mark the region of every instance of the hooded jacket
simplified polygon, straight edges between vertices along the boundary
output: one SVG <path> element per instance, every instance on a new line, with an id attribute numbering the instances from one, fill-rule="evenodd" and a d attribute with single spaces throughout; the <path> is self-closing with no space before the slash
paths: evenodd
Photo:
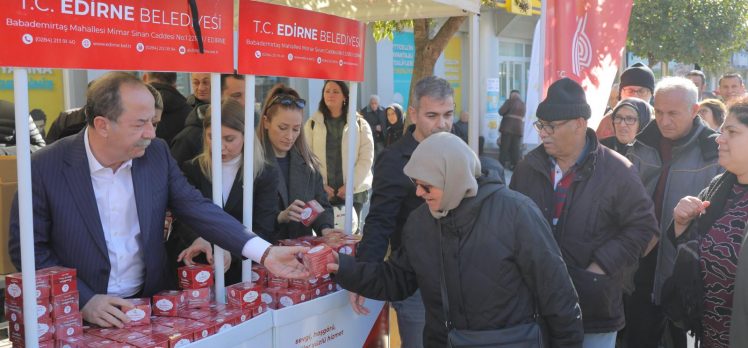
<path id="1" fill-rule="evenodd" d="M 441 271 L 444 271 L 449 295 L 450 319 L 456 329 L 485 330 L 505 328 L 531 322 L 536 308 L 545 322 L 552 347 L 581 347 L 583 336 L 581 318 L 576 294 L 557 246 L 553 239 L 549 226 L 531 200 L 521 194 L 507 189 L 493 172 L 478 179 L 479 187 L 477 195 L 464 200 L 444 218 L 434 219 L 425 203 L 412 212 L 403 230 L 402 245 L 386 262 L 356 262 L 353 257 L 341 254 L 339 270 L 335 278 L 342 287 L 369 298 L 394 301 L 405 299 L 420 288 L 426 311 L 426 322 L 423 335 L 425 347 L 446 347 L 447 331 L 445 327 L 440 285 Z M 444 269 L 440 267 L 439 255 L 443 255 Z"/>
<path id="2" fill-rule="evenodd" d="M 173 139 L 170 146 L 172 155 L 178 163 L 183 163 L 194 158 L 202 152 L 203 142 L 203 122 L 204 116 L 207 112 L 211 104 L 203 104 L 194 108 L 187 117 L 184 127 Z"/>
<path id="3" fill-rule="evenodd" d="M 660 236 L 653 290 L 653 299 L 656 304 L 660 304 L 660 298 L 663 282 L 671 275 L 675 261 L 676 249 L 670 240 L 662 237 L 673 220 L 672 214 L 674 208 L 681 199 L 686 196 L 696 196 L 702 188 L 706 187 L 715 176 L 723 171 L 717 162 L 718 158 L 717 145 L 715 141 L 717 134 L 706 125 L 700 117 L 695 117 L 693 121 L 693 129 L 684 137 L 676 141 L 672 150 L 672 158 L 666 183 L 658 236 Z M 658 149 L 662 135 L 656 122 L 651 122 L 637 137 L 627 154 L 636 169 L 649 197 L 653 197 L 662 170 L 663 164 Z"/>
<path id="4" fill-rule="evenodd" d="M 599 144 L 593 130 L 587 128 L 588 155 L 579 161 L 559 220 L 554 230 L 554 236 L 559 246 L 579 296 L 584 320 L 585 333 L 603 333 L 617 331 L 624 327 L 625 322 L 622 299 L 624 284 L 628 271 L 636 263 L 650 239 L 657 231 L 657 224 L 654 214 L 653 203 L 640 181 L 632 164 L 619 154 Z M 553 163 L 541 144 L 529 153 L 517 166 L 509 187 L 528 196 L 540 207 L 547 222 L 552 222 L 555 203 L 553 182 L 551 178 Z M 585 270 L 593 262 L 597 263 L 606 274 L 601 275 Z"/>

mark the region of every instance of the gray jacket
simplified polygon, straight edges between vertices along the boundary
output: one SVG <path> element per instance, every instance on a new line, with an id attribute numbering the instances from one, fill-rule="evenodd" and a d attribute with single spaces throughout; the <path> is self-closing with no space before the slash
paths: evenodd
<path id="1" fill-rule="evenodd" d="M 666 183 L 660 222 L 660 237 L 653 291 L 653 299 L 656 304 L 660 304 L 660 298 L 663 282 L 672 274 L 676 253 L 676 249 L 672 242 L 663 237 L 672 221 L 673 210 L 680 199 L 686 196 L 697 196 L 702 189 L 708 185 L 715 176 L 724 170 L 717 164 L 718 156 L 717 145 L 715 141 L 717 134 L 706 125 L 700 117 L 695 117 L 693 123 L 693 129 L 683 138 L 675 142 L 672 152 L 672 159 Z M 660 140 L 662 136 L 656 122 L 651 122 L 636 138 L 627 155 L 636 168 L 647 192 L 653 197 L 660 176 L 663 165 L 658 149 Z"/>

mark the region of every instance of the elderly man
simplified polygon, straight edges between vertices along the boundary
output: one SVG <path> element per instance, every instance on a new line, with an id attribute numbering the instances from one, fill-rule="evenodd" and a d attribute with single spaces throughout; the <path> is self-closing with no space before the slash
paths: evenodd
<path id="1" fill-rule="evenodd" d="M 372 130 L 375 146 L 375 154 L 379 154 L 384 147 L 384 133 L 387 123 L 385 109 L 381 106 L 379 98 L 377 95 L 370 95 L 369 104 L 360 111 L 364 118 L 369 124 Z"/>
<path id="2" fill-rule="evenodd" d="M 740 74 L 734 73 L 729 73 L 721 76 L 718 82 L 718 89 L 721 100 L 726 104 L 730 103 L 730 102 L 739 97 L 743 96 L 745 93 L 745 88 L 743 80 Z"/>
<path id="3" fill-rule="evenodd" d="M 345 288 L 380 300 L 401 300 L 420 290 L 426 311 L 426 324 L 423 333 L 425 347 L 501 347 L 510 342 L 494 341 L 474 341 L 469 345 L 446 344 L 453 339 L 453 330 L 499 330 L 508 331 L 538 326 L 532 317 L 538 313 L 548 327 L 549 347 L 578 347 L 582 339 L 582 323 L 576 294 L 549 226 L 531 200 L 516 192 L 506 189 L 494 172 L 482 172 L 478 156 L 461 140 L 453 134 L 441 132 L 425 138 L 413 152 L 403 170 L 415 186 L 416 195 L 426 201 L 409 215 L 402 231 L 402 243 L 386 262 L 357 262 L 350 256 L 340 254 L 340 264 L 327 265 L 329 270 L 337 271 L 336 281 Z M 535 334 L 522 337 L 537 345 L 537 330 Z M 522 339 L 522 345 L 515 341 L 510 345 L 525 347 L 528 342 Z"/>
<path id="4" fill-rule="evenodd" d="M 641 63 L 636 63 L 629 67 L 621 74 L 619 86 L 619 100 L 635 97 L 648 102 L 652 99 L 655 82 L 654 74 L 649 67 Z M 597 139 L 603 139 L 615 135 L 612 122 L 612 115 L 607 114 L 601 121 L 596 131 Z"/>
<path id="5" fill-rule="evenodd" d="M 627 154 L 635 166 L 648 194 L 654 200 L 655 214 L 659 224 L 658 237 L 663 235 L 672 221 L 673 210 L 680 199 L 686 196 L 697 196 L 701 189 L 707 186 L 713 177 L 722 171 L 717 163 L 718 155 L 715 132 L 709 128 L 698 115 L 698 90 L 690 80 L 680 77 L 668 77 L 659 82 L 655 90 L 655 120 L 641 131 Z M 635 290 L 627 301 L 627 318 L 626 339 L 629 347 L 653 348 L 657 347 L 665 329 L 665 319 L 659 306 L 662 285 L 672 271 L 676 252 L 675 246 L 666 238 L 660 238 L 657 247 L 642 259 L 634 278 Z M 682 331 L 673 335 L 677 347 L 685 347 L 685 337 Z M 649 248 L 654 248 L 657 241 L 653 240 Z"/>
<path id="6" fill-rule="evenodd" d="M 592 114 L 581 85 L 570 79 L 564 78 L 553 83 L 549 88 L 546 99 L 539 105 L 536 114 L 539 119 L 534 125 L 543 143 L 532 151 L 518 164 L 511 181 L 511 188 L 530 197 L 540 208 L 545 218 L 551 225 L 579 297 L 584 323 L 584 348 L 614 348 L 617 332 L 625 326 L 624 309 L 622 299 L 627 270 L 634 265 L 657 230 L 652 201 L 647 194 L 631 163 L 619 154 L 600 144 L 593 130 L 587 128 L 587 120 Z"/>
<path id="7" fill-rule="evenodd" d="M 33 154 L 31 163 L 33 184 L 34 232 L 36 267 L 63 266 L 77 269 L 77 281 L 83 317 L 87 322 L 106 327 L 121 327 L 129 321 L 122 308 L 131 306 L 123 298 L 150 296 L 175 285 L 169 282 L 174 276 L 168 274 L 163 226 L 167 209 L 209 241 L 225 248 L 230 252 L 262 263 L 274 273 L 291 277 L 308 277 L 308 272 L 296 261 L 295 254 L 306 249 L 273 247 L 267 242 L 244 230 L 244 226 L 207 199 L 187 182 L 162 140 L 156 138 L 152 120 L 155 115 L 154 98 L 144 83 L 135 76 L 115 71 L 98 78 L 87 93 L 87 125 L 84 131 L 59 141 Z M 11 213 L 9 249 L 14 265 L 20 270 L 20 246 L 18 204 L 15 198 Z"/>

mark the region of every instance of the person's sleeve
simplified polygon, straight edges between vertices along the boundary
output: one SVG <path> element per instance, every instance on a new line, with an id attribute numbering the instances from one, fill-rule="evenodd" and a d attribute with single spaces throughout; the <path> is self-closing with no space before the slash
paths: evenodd
<path id="1" fill-rule="evenodd" d="M 63 119 L 67 117 L 67 112 L 61 112 L 55 120 L 51 123 L 49 130 L 46 134 L 45 143 L 50 144 L 59 139 L 63 128 L 62 123 Z"/>
<path id="2" fill-rule="evenodd" d="M 617 192 L 612 204 L 614 204 L 613 217 L 620 227 L 619 233 L 593 251 L 592 258 L 603 270 L 608 275 L 614 275 L 637 262 L 652 237 L 658 234 L 658 224 L 654 214 L 654 204 L 631 166 L 628 171 L 621 173 L 627 177 L 617 185 Z"/>
<path id="3" fill-rule="evenodd" d="M 189 128 L 185 128 L 177 134 L 174 138 L 171 145 L 171 153 L 174 158 L 178 163 L 182 163 L 189 160 L 193 158 L 197 155 L 199 151 L 196 147 L 196 143 L 192 138 L 193 134 L 191 133 Z"/>
<path id="4" fill-rule="evenodd" d="M 324 189 L 323 182 L 321 174 L 317 171 L 317 172 L 312 173 L 314 182 L 315 191 L 314 195 L 315 199 L 323 208 L 324 212 L 318 216 L 316 220 L 312 223 L 312 228 L 316 231 L 321 234 L 321 231 L 326 228 L 334 228 L 334 210 L 327 197 L 327 194 Z"/>
<path id="5" fill-rule="evenodd" d="M 358 136 L 361 137 L 359 143 L 357 160 L 355 164 L 353 177 L 354 183 L 353 185 L 354 189 L 362 185 L 371 170 L 374 157 L 374 144 L 372 131 L 368 123 L 361 118 L 358 123 L 360 126 L 360 130 Z"/>
<path id="6" fill-rule="evenodd" d="M 31 153 L 39 149 L 40 149 L 46 145 L 45 141 L 36 125 L 36 124 L 31 116 L 29 116 L 29 125 L 30 139 L 30 143 Z"/>
<path id="7" fill-rule="evenodd" d="M 530 199 L 526 199 L 518 208 L 513 218 L 515 222 L 514 235 L 516 239 L 514 255 L 526 284 L 533 290 L 539 313 L 547 324 L 549 337 L 552 347 L 580 347 L 584 336 L 584 331 L 578 297 L 557 244 L 552 234 L 550 226 Z"/>
<path id="8" fill-rule="evenodd" d="M 410 189 L 399 184 L 397 179 L 401 177 L 403 168 L 396 157 L 398 153 L 392 150 L 386 149 L 380 156 L 374 167 L 374 175 L 372 196 L 369 211 L 364 226 L 363 237 L 357 249 L 357 257 L 358 261 L 379 262 L 383 261 L 389 245 L 390 235 L 395 232 L 397 216 Z"/>
<path id="9" fill-rule="evenodd" d="M 339 254 L 339 270 L 335 276 L 335 281 L 345 289 L 371 299 L 387 301 L 398 301 L 406 299 L 414 293 L 418 288 L 416 277 L 408 258 L 407 251 L 404 245 L 391 255 L 387 262 L 366 262 L 356 261 L 354 257 L 343 254 Z"/>
<path id="10" fill-rule="evenodd" d="M 197 234 L 212 243 L 217 245 L 233 254 L 247 256 L 242 253 L 243 248 L 250 239 L 259 239 L 252 233 L 247 231 L 241 223 L 223 211 L 221 207 L 213 203 L 202 195 L 199 191 L 189 184 L 174 160 L 168 153 L 166 145 L 163 154 L 166 161 L 168 178 L 167 182 L 169 199 L 168 205 L 175 217 L 191 227 Z"/>
<path id="11" fill-rule="evenodd" d="M 50 233 L 52 223 L 47 203 L 46 190 L 43 181 L 39 179 L 45 174 L 39 172 L 38 167 L 32 165 L 32 188 L 34 240 L 35 265 L 36 269 L 40 269 L 55 266 L 63 266 L 55 253 L 51 245 L 52 244 Z M 11 261 L 17 270 L 21 271 L 20 220 L 19 216 L 18 197 L 17 192 L 11 205 L 8 246 Z M 79 293 L 79 304 L 81 309 L 95 294 L 90 286 L 81 279 L 77 277 L 77 285 Z"/>
<path id="12" fill-rule="evenodd" d="M 272 239 L 279 210 L 279 198 L 277 192 L 277 188 L 279 184 L 280 174 L 274 165 L 265 165 L 262 172 L 255 180 L 253 188 L 253 220 L 254 232 L 266 239 Z"/>
<path id="13" fill-rule="evenodd" d="M 511 106 L 510 101 L 508 98 L 502 105 L 499 110 L 499 114 L 502 116 L 503 116 L 507 115 Z"/>

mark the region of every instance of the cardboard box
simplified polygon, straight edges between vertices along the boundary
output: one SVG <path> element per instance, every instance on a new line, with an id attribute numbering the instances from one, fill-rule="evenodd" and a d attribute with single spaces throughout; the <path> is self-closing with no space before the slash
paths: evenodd
<path id="1" fill-rule="evenodd" d="M 230 306 L 240 308 L 250 308 L 255 307 L 260 304 L 261 300 L 262 287 L 251 282 L 242 282 L 227 287 L 226 292 L 228 301 L 227 301 Z"/>
<path id="2" fill-rule="evenodd" d="M 183 289 L 195 289 L 211 287 L 214 283 L 213 267 L 206 265 L 198 265 L 185 266 L 178 268 L 179 279 L 180 287 Z"/>
<path id="3" fill-rule="evenodd" d="M 10 212 L 13 199 L 17 191 L 17 168 L 15 156 L 0 156 L 0 274 L 5 274 L 12 273 L 17 271 L 11 261 L 8 247 Z"/>
<path id="4" fill-rule="evenodd" d="M 258 264 L 253 264 L 252 269 L 252 275 L 251 279 L 253 283 L 261 285 L 263 287 L 267 287 L 268 277 L 268 273 L 267 269 L 263 266 Z"/>
<path id="5" fill-rule="evenodd" d="M 268 273 L 268 282 L 267 287 L 272 288 L 288 288 L 290 283 L 289 284 L 289 279 L 273 275 L 271 272 L 269 275 Z"/>
<path id="6" fill-rule="evenodd" d="M 196 321 L 189 324 L 187 329 L 193 331 L 193 340 L 196 341 L 206 338 L 214 334 L 216 329 L 215 325 L 202 322 Z"/>
<path id="7" fill-rule="evenodd" d="M 306 290 L 311 290 L 318 286 L 321 281 L 321 278 L 312 278 L 307 280 L 303 279 L 291 279 L 290 281 L 290 285 L 289 287 L 293 289 Z"/>
<path id="8" fill-rule="evenodd" d="M 8 326 L 9 337 L 10 341 L 15 345 L 25 345 L 25 336 L 24 327 L 22 323 L 14 323 Z M 49 341 L 54 339 L 54 326 L 44 323 L 39 322 L 38 324 L 37 335 L 39 342 L 45 341 Z"/>
<path id="9" fill-rule="evenodd" d="M 57 266 L 51 267 L 39 270 L 37 273 L 49 276 L 49 282 L 51 290 L 50 292 L 52 296 L 65 294 L 66 293 L 78 291 L 77 284 L 77 271 L 72 268 Z"/>
<path id="10" fill-rule="evenodd" d="M 23 287 L 22 274 L 19 272 L 6 275 L 5 278 L 6 285 L 5 292 L 5 302 L 23 307 Z M 49 303 L 50 290 L 49 277 L 47 274 L 43 274 L 38 271 L 37 270 L 35 279 L 36 281 L 36 292 L 35 296 L 38 304 L 47 303 Z"/>
<path id="11" fill-rule="evenodd" d="M 208 287 L 205 288 L 191 289 L 184 292 L 187 296 L 187 308 L 191 309 L 208 307 L 210 305 L 212 298 L 212 289 Z"/>
<path id="12" fill-rule="evenodd" d="M 75 291 L 76 292 L 65 293 L 67 294 L 53 296 L 50 301 L 51 303 L 51 315 L 53 320 L 57 320 L 57 318 L 79 313 L 79 292 Z"/>
<path id="13" fill-rule="evenodd" d="M 309 271 L 313 277 L 320 277 L 329 273 L 327 270 L 327 264 L 336 263 L 332 248 L 324 244 L 315 247 L 303 254 L 303 261 L 304 265 Z"/>
<path id="14" fill-rule="evenodd" d="M 305 206 L 301 213 L 301 221 L 304 226 L 309 227 L 324 210 L 324 208 L 315 200 L 311 200 L 305 204 Z"/>
<path id="15" fill-rule="evenodd" d="M 167 290 L 155 294 L 152 298 L 153 303 L 152 308 L 152 314 L 160 316 L 172 316 L 174 317 L 179 315 L 179 311 L 186 309 L 187 305 L 187 299 L 185 294 L 183 291 Z"/>
<path id="16" fill-rule="evenodd" d="M 151 310 L 150 299 L 146 298 L 139 298 L 135 299 L 131 299 L 125 300 L 132 304 L 132 308 L 126 310 L 125 314 L 130 320 L 130 322 L 125 324 L 126 327 L 129 327 L 141 325 L 149 325 L 151 322 Z"/>
<path id="17" fill-rule="evenodd" d="M 38 322 L 42 323 L 51 324 L 53 320 L 51 314 L 52 308 L 49 303 L 49 299 L 45 299 L 42 303 L 37 303 L 36 309 L 37 307 L 36 313 Z M 10 303 L 5 303 L 5 313 L 6 319 L 10 322 L 15 322 L 23 324 L 23 318 L 24 318 L 22 306 L 15 305 Z"/>
<path id="18" fill-rule="evenodd" d="M 277 294 L 278 299 L 277 301 L 279 308 L 285 308 L 304 302 L 308 300 L 308 295 L 304 291 L 292 289 L 281 289 Z"/>
<path id="19" fill-rule="evenodd" d="M 54 325 L 55 331 L 54 329 L 56 339 L 62 339 L 70 337 L 80 336 L 83 332 L 82 317 L 80 313 L 77 313 L 72 315 L 56 318 Z"/>
<path id="20" fill-rule="evenodd" d="M 252 311 L 252 317 L 255 317 L 268 311 L 269 307 L 266 303 L 261 303 L 259 306 L 255 307 Z"/>

